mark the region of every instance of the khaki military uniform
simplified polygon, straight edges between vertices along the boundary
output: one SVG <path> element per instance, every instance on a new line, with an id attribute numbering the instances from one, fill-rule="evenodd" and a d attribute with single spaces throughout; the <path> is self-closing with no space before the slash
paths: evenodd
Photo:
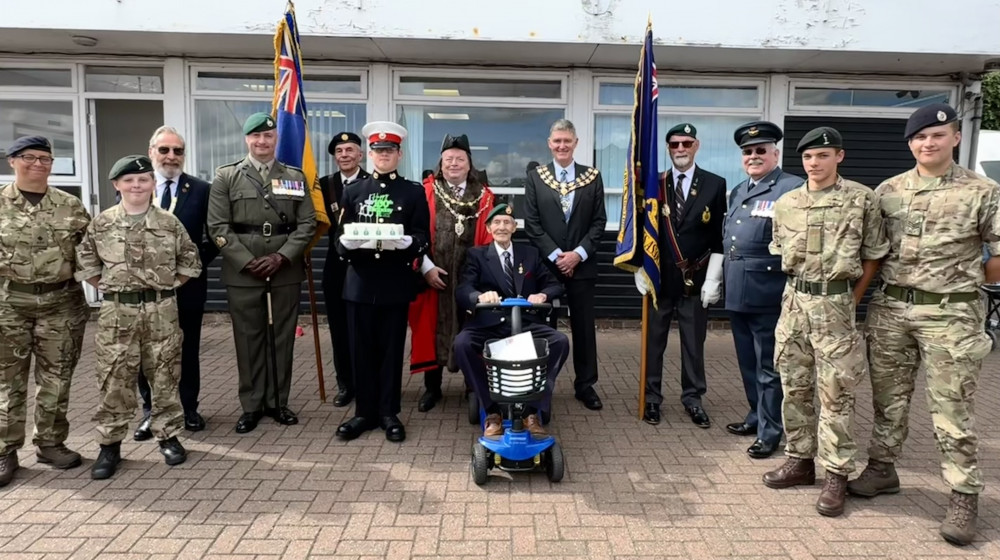
<path id="1" fill-rule="evenodd" d="M 304 253 L 315 232 L 316 220 L 309 187 L 301 170 L 274 161 L 266 177 L 262 177 L 250 158 L 242 160 L 219 168 L 211 187 L 208 215 L 209 232 L 222 254 L 222 281 L 226 285 L 229 309 L 232 318 L 239 374 L 239 397 L 244 412 L 253 412 L 276 407 L 275 392 L 268 375 L 267 342 L 267 311 L 265 297 L 265 281 L 243 270 L 252 259 L 277 252 L 291 261 L 271 277 L 277 385 L 277 407 L 287 407 L 290 389 L 294 339 L 302 282 L 305 278 Z"/>
<path id="2" fill-rule="evenodd" d="M 105 296 L 100 310 L 96 338 L 96 366 L 100 400 L 94 420 L 97 424 L 98 444 L 109 445 L 122 441 L 126 436 L 129 422 L 136 409 L 136 377 L 141 367 L 152 387 L 152 432 L 161 441 L 174 437 L 183 427 L 183 416 L 177 390 L 180 374 L 179 362 L 182 334 L 179 326 L 175 288 L 179 286 L 178 275 L 194 278 L 202 272 L 198 250 L 180 221 L 168 211 L 152 206 L 144 216 L 128 216 L 121 203 L 101 213 L 90 225 L 83 240 L 76 250 L 78 270 L 74 276 L 81 281 L 100 276 L 99 288 Z"/>
<path id="3" fill-rule="evenodd" d="M 915 169 L 889 179 L 876 189 L 891 248 L 879 274 L 884 285 L 870 302 L 866 326 L 875 416 L 869 454 L 872 459 L 891 463 L 898 459 L 908 432 L 908 416 L 917 370 L 922 364 L 927 376 L 927 398 L 942 459 L 943 479 L 953 490 L 965 494 L 978 494 L 984 486 L 977 464 L 977 437 L 974 430 L 973 401 L 982 361 L 992 346 L 984 330 L 984 309 L 977 290 L 984 280 L 982 265 L 982 246 L 985 242 L 992 254 L 1000 254 L 1000 187 L 994 182 L 954 164 L 944 177 L 928 180 L 919 176 Z"/>
<path id="4" fill-rule="evenodd" d="M 38 205 L 31 204 L 12 183 L 0 188 L 0 457 L 16 450 L 24 444 L 28 377 L 31 358 L 35 358 L 35 403 L 33 445 L 42 447 L 64 443 L 69 434 L 67 411 L 72 375 L 80 356 L 88 309 L 82 288 L 74 279 L 74 248 L 82 238 L 90 218 L 80 199 L 54 188 L 48 188 Z"/>
<path id="5" fill-rule="evenodd" d="M 889 252 L 874 191 L 864 185 L 838 177 L 834 185 L 822 191 L 810 191 L 805 185 L 786 194 L 776 202 L 770 253 L 781 256 L 782 268 L 789 278 L 782 296 L 781 312 L 776 329 L 775 364 L 780 374 L 784 398 L 782 411 L 787 456 L 808 459 L 816 457 L 825 470 L 845 476 L 854 470 L 854 457 L 857 447 L 851 434 L 856 385 L 867 371 L 862 335 L 856 327 L 853 284 L 862 274 L 862 260 L 879 260 Z M 814 402 L 818 386 L 820 410 L 818 422 Z"/>

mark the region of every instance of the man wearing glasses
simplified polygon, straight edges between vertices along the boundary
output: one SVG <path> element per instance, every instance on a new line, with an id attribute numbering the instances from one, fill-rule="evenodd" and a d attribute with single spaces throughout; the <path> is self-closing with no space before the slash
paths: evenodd
<path id="1" fill-rule="evenodd" d="M 731 192 L 724 232 L 725 308 L 730 311 L 731 326 L 737 357 L 750 410 L 743 421 L 726 425 L 726 430 L 735 435 L 757 435 L 747 452 L 751 458 L 767 458 L 777 450 L 783 432 L 781 415 L 782 393 L 780 377 L 774 368 L 773 357 L 775 341 L 774 332 L 778 321 L 786 278 L 781 267 L 781 257 L 770 254 L 768 247 L 772 239 L 772 222 L 775 204 L 782 195 L 803 184 L 802 178 L 784 172 L 779 168 L 780 152 L 776 144 L 784 137 L 781 129 L 772 122 L 756 121 L 737 127 L 733 138 L 742 151 L 742 164 L 749 177 Z"/>
<path id="2" fill-rule="evenodd" d="M 722 226 L 727 207 L 725 179 L 695 165 L 695 156 L 700 146 L 695 126 L 689 123 L 681 123 L 670 129 L 665 138 L 673 167 L 660 178 L 666 201 L 661 224 L 660 256 L 662 275 L 661 285 L 652 287 L 657 290 L 657 309 L 650 304 L 646 364 L 646 403 L 643 420 L 652 425 L 660 423 L 661 385 L 663 370 L 663 354 L 666 348 L 671 321 L 676 313 L 681 339 L 681 401 L 692 422 L 702 428 L 710 428 L 710 420 L 702 405 L 701 398 L 706 391 L 704 359 L 704 345 L 707 329 L 707 307 L 720 299 L 722 271 Z M 667 240 L 667 226 L 673 229 L 680 255 L 675 255 Z"/>
<path id="3" fill-rule="evenodd" d="M 178 387 L 181 404 L 183 408 L 185 428 L 190 431 L 202 431 L 206 423 L 198 411 L 198 399 L 200 391 L 200 363 L 199 359 L 201 330 L 207 294 L 208 264 L 220 253 L 208 234 L 207 217 L 210 186 L 207 182 L 183 172 L 185 157 L 185 142 L 176 129 L 164 125 L 155 131 L 150 140 L 148 154 L 154 168 L 155 187 L 153 204 L 175 215 L 185 227 L 190 237 L 198 248 L 202 271 L 198 277 L 192 278 L 177 290 L 178 319 L 183 335 L 181 355 L 181 376 Z M 143 401 L 143 419 L 133 434 L 136 442 L 152 439 L 151 420 L 151 388 L 141 369 L 138 378 L 138 388 Z"/>

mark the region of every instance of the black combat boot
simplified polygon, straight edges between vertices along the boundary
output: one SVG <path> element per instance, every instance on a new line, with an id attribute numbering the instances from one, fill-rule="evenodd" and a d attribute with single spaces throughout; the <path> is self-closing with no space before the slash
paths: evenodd
<path id="1" fill-rule="evenodd" d="M 100 444 L 100 452 L 92 467 L 92 479 L 99 480 L 107 479 L 114 475 L 121 460 L 120 448 L 122 443 L 118 442 L 108 445 Z"/>

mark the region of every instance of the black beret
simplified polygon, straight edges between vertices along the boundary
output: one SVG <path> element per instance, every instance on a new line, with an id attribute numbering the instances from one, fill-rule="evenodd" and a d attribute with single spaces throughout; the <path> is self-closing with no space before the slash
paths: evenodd
<path id="1" fill-rule="evenodd" d="M 36 149 L 52 153 L 52 149 L 51 144 L 48 139 L 42 136 L 25 136 L 15 140 L 6 151 L 6 154 L 9 158 L 15 156 L 22 151 L 29 149 Z"/>
<path id="2" fill-rule="evenodd" d="M 843 142 L 841 134 L 835 129 L 831 127 L 818 127 L 806 133 L 800 141 L 797 147 L 797 152 L 801 153 L 807 149 L 829 147 L 843 149 Z"/>
<path id="3" fill-rule="evenodd" d="M 510 216 L 512 219 L 514 218 L 512 206 L 505 203 L 500 203 L 495 206 L 492 211 L 488 214 L 487 219 L 487 223 L 491 222 L 496 215 L 502 214 Z"/>
<path id="4" fill-rule="evenodd" d="M 353 143 L 360 147 L 362 146 L 362 140 L 357 134 L 349 132 L 341 132 L 333 137 L 328 146 L 328 152 L 331 156 L 335 154 L 335 150 L 338 145 L 346 143 Z"/>
<path id="5" fill-rule="evenodd" d="M 261 132 L 274 129 L 278 126 L 269 113 L 259 112 L 248 117 L 243 126 L 243 131 L 245 135 L 249 135 L 255 132 Z"/>
<path id="6" fill-rule="evenodd" d="M 734 140 L 738 146 L 742 147 L 750 145 L 765 143 L 775 143 L 779 141 L 784 137 L 782 131 L 776 124 L 766 121 L 753 121 L 738 127 L 734 133 Z"/>
<path id="7" fill-rule="evenodd" d="M 674 135 L 682 135 L 691 137 L 697 139 L 697 130 L 691 123 L 681 123 L 671 128 L 666 134 L 666 141 L 670 142 L 670 138 Z"/>
<path id="8" fill-rule="evenodd" d="M 904 134 L 904 139 L 909 140 L 916 134 L 922 130 L 929 127 L 947 124 L 955 121 L 959 118 L 957 112 L 950 106 L 943 103 L 935 103 L 920 108 L 913 112 L 907 121 Z"/>
<path id="9" fill-rule="evenodd" d="M 455 136 L 448 134 L 445 137 L 442 143 L 441 150 L 442 154 L 446 150 L 454 148 L 460 149 L 466 152 L 471 156 L 471 148 L 466 134 Z"/>
<path id="10" fill-rule="evenodd" d="M 144 155 L 130 155 L 119 159 L 113 166 L 108 177 L 109 181 L 118 179 L 124 175 L 140 173 L 153 173 L 153 167 L 150 159 Z"/>

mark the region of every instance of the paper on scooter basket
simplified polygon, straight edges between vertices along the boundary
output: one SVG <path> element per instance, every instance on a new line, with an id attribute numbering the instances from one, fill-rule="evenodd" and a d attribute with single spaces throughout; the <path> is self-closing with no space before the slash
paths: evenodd
<path id="1" fill-rule="evenodd" d="M 514 362 L 534 359 L 538 358 L 532 336 L 530 332 L 525 332 L 496 341 L 489 345 L 490 359 Z"/>

